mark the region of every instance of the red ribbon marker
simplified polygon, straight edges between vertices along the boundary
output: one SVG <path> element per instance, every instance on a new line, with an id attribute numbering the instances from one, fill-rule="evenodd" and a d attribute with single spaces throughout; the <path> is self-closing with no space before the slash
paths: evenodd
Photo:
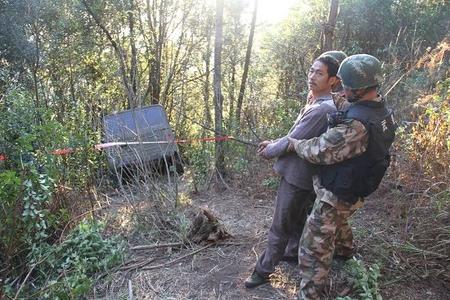
<path id="1" fill-rule="evenodd" d="M 188 140 L 175 140 L 174 142 L 178 144 L 186 143 L 201 142 L 219 141 L 225 141 L 233 138 L 229 136 L 218 136 L 220 137 L 215 137 L 203 138 Z"/>
<path id="2" fill-rule="evenodd" d="M 72 148 L 66 148 L 62 149 L 57 149 L 51 152 L 51 153 L 55 155 L 59 155 L 63 156 L 71 154 L 76 151 Z"/>
<path id="3" fill-rule="evenodd" d="M 100 150 L 111 147 L 116 146 L 138 145 L 139 144 L 167 144 L 171 143 L 182 144 L 198 142 L 203 142 L 224 141 L 232 139 L 234 139 L 230 136 L 219 136 L 221 137 L 216 137 L 202 138 L 187 140 L 182 139 L 178 139 L 171 141 L 161 141 L 139 142 L 112 142 L 99 144 L 95 145 L 95 149 Z"/>
<path id="4" fill-rule="evenodd" d="M 220 136 L 218 137 L 212 137 L 202 138 L 187 140 L 181 139 L 161 141 L 139 142 L 113 142 L 98 144 L 93 147 L 97 150 L 103 150 L 103 149 L 115 146 L 122 146 L 144 144 L 170 144 L 168 143 L 184 144 L 198 142 L 213 142 L 218 141 L 216 142 L 226 141 L 234 138 L 231 136 Z M 70 148 L 64 148 L 62 149 L 56 149 L 50 153 L 54 155 L 66 156 L 75 152 L 78 149 Z M 6 155 L 0 152 L 0 161 L 5 161 L 8 159 Z"/>

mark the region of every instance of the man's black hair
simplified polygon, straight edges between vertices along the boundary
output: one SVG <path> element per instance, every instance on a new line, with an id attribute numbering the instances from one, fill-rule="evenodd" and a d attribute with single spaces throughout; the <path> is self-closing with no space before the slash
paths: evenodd
<path id="1" fill-rule="evenodd" d="M 329 77 L 333 77 L 337 75 L 337 72 L 339 68 L 339 64 L 337 60 L 330 56 L 326 56 L 328 55 L 317 58 L 315 61 L 318 61 L 322 63 L 327 66 L 327 72 Z"/>

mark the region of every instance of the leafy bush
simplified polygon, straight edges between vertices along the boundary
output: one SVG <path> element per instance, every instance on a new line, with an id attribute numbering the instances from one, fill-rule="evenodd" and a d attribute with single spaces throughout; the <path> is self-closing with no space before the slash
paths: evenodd
<path id="1" fill-rule="evenodd" d="M 93 283 L 89 276 L 96 272 L 104 270 L 121 259 L 120 248 L 115 241 L 105 240 L 100 236 L 100 225 L 83 223 L 62 244 L 54 245 L 70 218 L 70 212 L 66 203 L 55 197 L 56 185 L 63 185 L 85 191 L 94 173 L 93 165 L 98 165 L 98 155 L 89 150 L 96 139 L 86 122 L 80 121 L 76 128 L 77 119 L 73 118 L 63 126 L 49 110 L 36 108 L 31 94 L 19 86 L 10 88 L 0 104 L 0 152 L 8 159 L 0 162 L 0 266 L 1 264 L 0 281 L 4 294 L 14 295 L 20 291 L 20 296 L 35 298 L 76 298 L 87 291 Z M 58 157 L 52 154 L 52 150 L 67 146 L 82 148 L 70 157 Z M 40 295 L 32 295 L 33 291 Z"/>
<path id="2" fill-rule="evenodd" d="M 354 279 L 354 285 L 358 292 L 361 299 L 366 300 L 380 300 L 382 299 L 379 288 L 378 281 L 380 277 L 380 269 L 378 265 L 374 264 L 368 268 L 364 264 L 362 261 L 354 258 L 348 262 L 345 267 L 347 271 L 351 274 Z M 345 297 L 338 297 L 337 300 L 352 300 L 349 296 Z"/>
<path id="3" fill-rule="evenodd" d="M 192 182 L 195 192 L 199 191 L 204 185 L 208 183 L 208 179 L 213 166 L 214 161 L 213 144 L 211 143 L 203 143 L 199 144 L 194 144 L 190 145 L 185 148 L 185 154 L 188 159 L 189 164 L 191 169 Z"/>
<path id="4" fill-rule="evenodd" d="M 436 179 L 440 178 L 445 182 L 449 175 L 450 157 L 450 105 L 449 101 L 450 97 L 450 78 L 437 85 L 436 92 L 419 100 L 417 104 L 424 108 L 424 112 L 419 117 L 417 122 L 413 127 L 410 136 L 411 147 L 409 149 L 409 155 L 421 170 L 424 173 L 432 178 Z"/>
<path id="5" fill-rule="evenodd" d="M 21 296 L 28 296 L 32 298 L 57 299 L 75 299 L 87 293 L 91 287 L 93 283 L 92 275 L 99 272 L 103 272 L 123 261 L 124 245 L 116 238 L 104 238 L 102 235 L 103 225 L 93 221 L 84 221 L 73 230 L 61 244 L 55 246 L 45 243 L 34 247 L 28 257 L 28 264 L 35 274 L 32 281 L 27 284 L 27 289 L 23 289 Z M 10 285 L 7 290 L 14 290 Z"/>
<path id="6" fill-rule="evenodd" d="M 269 189 L 276 190 L 279 185 L 280 181 L 280 178 L 278 177 L 269 177 L 265 179 L 264 179 L 262 183 L 264 187 L 265 186 L 269 188 Z"/>
<path id="7" fill-rule="evenodd" d="M 2 267 L 9 269 L 20 262 L 20 258 L 17 257 L 18 250 L 22 248 L 24 242 L 21 238 L 20 234 L 23 229 L 23 225 L 21 221 L 21 217 L 19 213 L 21 204 L 19 198 L 21 187 L 21 180 L 15 171 L 5 171 L 0 173 L 0 260 Z"/>

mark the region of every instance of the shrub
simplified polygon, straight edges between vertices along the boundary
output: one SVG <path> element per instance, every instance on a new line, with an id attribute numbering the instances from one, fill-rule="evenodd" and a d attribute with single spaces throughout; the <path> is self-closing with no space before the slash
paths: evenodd
<path id="1" fill-rule="evenodd" d="M 4 293 L 13 296 L 17 293 L 25 298 L 77 298 L 90 288 L 92 281 L 89 276 L 99 271 L 103 271 L 121 259 L 120 248 L 115 241 L 101 238 L 101 227 L 94 223 L 82 223 L 62 244 L 54 244 L 61 236 L 57 236 L 70 219 L 67 203 L 58 200 L 55 196 L 55 187 L 62 184 L 71 186 L 78 191 L 85 190 L 94 174 L 93 166 L 97 164 L 98 155 L 89 150 L 95 139 L 91 130 L 78 130 L 89 127 L 85 122 L 81 122 L 78 128 L 71 125 L 77 123 L 74 119 L 64 125 L 58 122 L 55 117 L 49 110 L 35 108 L 31 95 L 19 86 L 10 88 L 0 104 L 0 152 L 8 159 L 0 161 L 0 284 L 0 296 Z M 82 149 L 70 157 L 56 157 L 51 151 L 65 146 L 78 147 Z M 71 129 L 82 134 L 71 134 Z"/>
<path id="2" fill-rule="evenodd" d="M 75 299 L 87 293 L 90 289 L 93 283 L 92 277 L 95 273 L 104 272 L 122 261 L 124 254 L 124 244 L 116 238 L 104 238 L 102 235 L 103 225 L 94 221 L 84 221 L 77 226 L 67 237 L 61 244 L 55 246 L 47 243 L 43 243 L 34 247 L 28 256 L 28 264 L 34 275 L 32 280 L 26 283 L 27 288 L 23 288 L 21 296 L 25 297 L 51 299 Z M 13 287 L 10 286 L 6 291 L 14 291 Z M 7 280 L 7 284 L 11 281 Z"/>
<path id="3" fill-rule="evenodd" d="M 379 288 L 378 281 L 380 277 L 380 269 L 378 265 L 374 264 L 368 268 L 364 264 L 362 261 L 354 258 L 346 263 L 345 267 L 348 273 L 350 273 L 353 278 L 355 288 L 356 288 L 359 295 L 360 299 L 367 300 L 380 300 L 382 299 Z M 345 297 L 338 297 L 337 300 L 352 300 L 349 296 Z"/>
<path id="4" fill-rule="evenodd" d="M 417 123 L 413 126 L 412 131 L 409 137 L 411 140 L 411 146 L 409 150 L 409 155 L 412 159 L 422 171 L 424 173 L 434 179 L 441 179 L 445 182 L 449 175 L 450 155 L 450 78 L 443 82 L 439 83 L 435 93 L 424 97 L 418 101 L 417 105 L 425 111 L 419 117 Z"/>
<path id="5" fill-rule="evenodd" d="M 213 167 L 214 161 L 213 143 L 198 143 L 196 144 L 188 145 L 184 150 L 190 166 L 193 187 L 195 192 L 197 192 L 203 188 L 208 182 L 209 176 Z"/>

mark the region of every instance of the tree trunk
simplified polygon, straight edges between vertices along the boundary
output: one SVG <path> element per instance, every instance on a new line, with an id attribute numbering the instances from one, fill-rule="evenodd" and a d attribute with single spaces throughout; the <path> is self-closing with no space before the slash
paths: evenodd
<path id="1" fill-rule="evenodd" d="M 150 88 L 151 104 L 158 104 L 160 99 L 160 77 L 161 69 L 162 47 L 162 42 L 163 41 L 159 40 L 155 48 L 155 56 L 152 60 L 152 62 L 150 70 Z"/>
<path id="2" fill-rule="evenodd" d="M 211 27 L 208 21 L 207 28 L 207 41 L 206 50 L 203 57 L 205 64 L 205 76 L 203 88 L 203 96 L 205 107 L 204 105 L 204 110 L 205 126 L 210 127 L 212 123 L 211 111 L 209 102 L 210 100 L 210 75 L 211 71 L 210 67 L 211 51 L 211 44 L 212 22 L 212 18 L 211 21 Z"/>
<path id="3" fill-rule="evenodd" d="M 232 129 L 234 124 L 233 120 L 235 112 L 234 110 L 235 98 L 236 77 L 237 59 L 236 59 L 238 55 L 237 51 L 234 51 L 234 52 L 231 59 L 231 72 L 229 82 L 228 95 L 229 93 L 229 111 L 227 128 L 226 129 L 230 130 Z"/>
<path id="4" fill-rule="evenodd" d="M 221 60 L 223 37 L 223 20 L 224 0 L 217 0 L 216 3 L 215 30 L 214 63 L 214 95 L 215 117 L 215 136 L 218 137 L 222 135 L 222 123 L 223 101 L 223 97 L 221 91 L 221 82 L 222 78 L 221 71 Z M 222 178 L 225 170 L 223 142 L 216 141 L 215 148 L 215 159 L 216 175 L 217 181 L 220 186 L 220 178 Z"/>
<path id="5" fill-rule="evenodd" d="M 161 1 L 159 8 L 159 19 L 156 36 L 157 36 L 155 47 L 155 52 L 150 70 L 151 104 L 157 104 L 160 102 L 161 86 L 161 65 L 162 55 L 164 44 L 164 39 L 166 27 L 165 12 L 165 1 Z"/>
<path id="6" fill-rule="evenodd" d="M 187 66 L 189 60 L 186 54 L 183 54 L 182 49 L 184 45 L 186 53 L 190 53 L 193 47 L 192 43 L 186 42 L 185 40 L 189 39 L 188 32 L 186 28 L 186 21 L 190 13 L 192 8 L 184 5 L 182 9 L 182 13 L 180 25 L 180 35 L 178 40 L 176 44 L 177 46 L 173 55 L 171 55 L 171 59 L 169 58 L 171 53 L 173 53 L 173 48 L 171 51 L 167 51 L 168 53 L 165 61 L 173 61 L 169 65 L 165 78 L 166 78 L 163 90 L 160 96 L 160 101 L 161 99 L 164 104 L 171 93 L 172 86 L 175 84 L 176 78 L 180 75 L 184 78 L 184 74 L 182 70 L 185 70 Z M 191 46 L 187 45 L 191 44 Z"/>
<path id="7" fill-rule="evenodd" d="M 137 56 L 137 52 L 135 40 L 134 10 L 135 10 L 134 0 L 130 0 L 128 13 L 128 17 L 130 34 L 131 59 L 130 72 L 130 78 L 132 93 L 134 97 L 132 103 L 133 107 L 141 107 L 141 101 L 139 95 L 138 71 Z"/>
<path id="8" fill-rule="evenodd" d="M 329 51 L 333 49 L 334 31 L 337 19 L 337 17 L 339 9 L 339 0 L 331 0 L 330 3 L 330 8 L 327 23 L 324 24 L 323 29 L 324 43 L 322 48 L 322 52 Z"/>
<path id="9" fill-rule="evenodd" d="M 124 89 L 125 90 L 128 102 L 128 108 L 132 108 L 135 106 L 134 103 L 135 95 L 131 86 L 130 85 L 130 81 L 127 75 L 127 66 L 126 61 L 125 54 L 122 47 L 115 41 L 111 34 L 107 29 L 102 23 L 100 19 L 93 11 L 87 2 L 87 0 L 80 0 L 86 9 L 87 13 L 91 16 L 96 24 L 102 31 L 105 35 L 113 48 L 118 58 L 119 62 L 119 68 L 122 81 Z"/>
<path id="10" fill-rule="evenodd" d="M 242 109 L 243 99 L 245 91 L 247 78 L 248 76 L 248 71 L 250 63 L 251 53 L 254 35 L 255 30 L 256 18 L 257 14 L 258 0 L 255 0 L 254 10 L 253 13 L 250 32 L 246 53 L 244 65 L 244 69 L 241 82 L 240 89 L 237 102 L 236 113 L 236 131 L 238 135 L 240 128 L 240 121 Z"/>
<path id="11" fill-rule="evenodd" d="M 40 42 L 39 31 L 36 24 L 36 20 L 35 19 L 32 23 L 33 34 L 35 39 L 35 53 L 34 62 L 32 65 L 33 85 L 35 97 L 35 104 L 36 108 L 39 108 L 40 106 L 39 89 L 39 85 L 37 73 L 39 68 L 40 68 Z"/>
<path id="12" fill-rule="evenodd" d="M 148 85 L 143 97 L 144 101 L 150 96 L 150 103 L 155 104 L 159 102 L 159 92 L 155 91 L 160 81 L 158 76 L 160 69 L 160 64 L 156 63 L 161 59 L 160 51 L 158 51 L 160 43 L 160 36 L 157 31 L 159 27 L 157 23 L 157 14 L 155 5 L 156 5 L 155 1 L 146 0 L 147 23 L 154 45 L 149 46 L 149 51 L 147 52 L 148 60 Z M 157 94 L 157 99 L 152 98 Z"/>

